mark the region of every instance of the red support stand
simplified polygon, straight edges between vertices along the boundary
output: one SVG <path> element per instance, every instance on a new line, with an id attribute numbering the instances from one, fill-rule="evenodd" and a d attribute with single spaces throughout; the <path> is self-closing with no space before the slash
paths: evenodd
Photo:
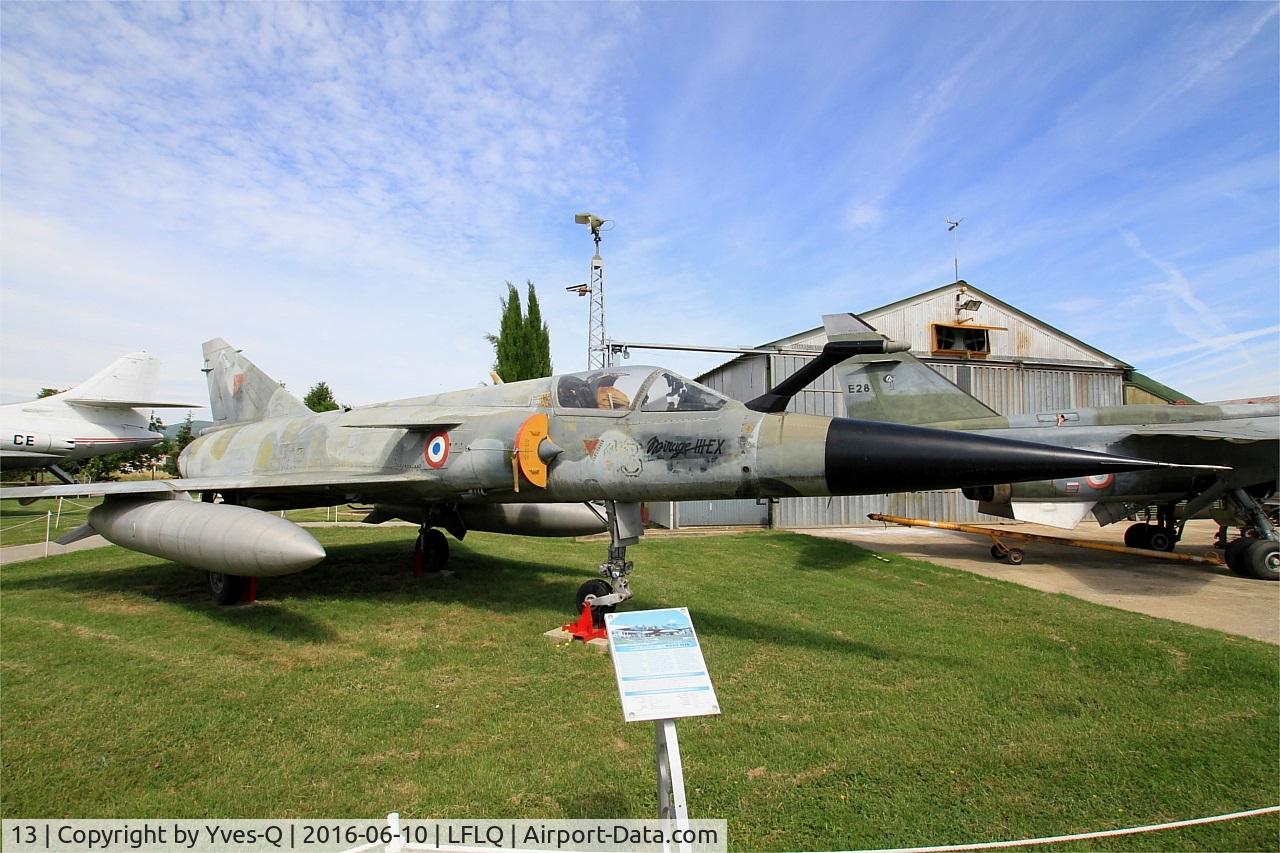
<path id="1" fill-rule="evenodd" d="M 241 603 L 247 604 L 255 602 L 257 597 L 257 577 L 249 577 L 244 592 Z"/>
<path id="2" fill-rule="evenodd" d="M 576 621 L 562 625 L 562 630 L 570 634 L 574 638 L 585 642 L 595 639 L 607 639 L 607 632 L 603 626 L 596 627 L 592 608 L 589 603 L 584 603 L 582 612 Z"/>
<path id="3" fill-rule="evenodd" d="M 424 549 L 420 548 L 415 548 L 413 555 L 413 573 L 415 577 L 423 575 L 424 571 Z"/>

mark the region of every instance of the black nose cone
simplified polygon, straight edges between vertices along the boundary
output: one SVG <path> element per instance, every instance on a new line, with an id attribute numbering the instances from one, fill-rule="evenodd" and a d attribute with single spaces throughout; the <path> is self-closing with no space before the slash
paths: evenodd
<path id="1" fill-rule="evenodd" d="M 1162 467 L 1162 463 L 1114 455 L 954 431 L 841 418 L 833 419 L 828 429 L 825 452 L 826 479 L 831 495 L 868 494 L 954 488 L 1067 477 Z"/>

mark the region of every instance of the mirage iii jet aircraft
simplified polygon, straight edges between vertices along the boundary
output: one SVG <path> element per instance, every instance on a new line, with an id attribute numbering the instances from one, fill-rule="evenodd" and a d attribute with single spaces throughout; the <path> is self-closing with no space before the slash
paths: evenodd
<path id="1" fill-rule="evenodd" d="M 1120 520 L 1150 505 L 1158 506 L 1157 524 L 1137 523 L 1126 530 L 1125 545 L 1169 552 L 1180 538 L 1186 521 L 1221 499 L 1230 507 L 1246 534 L 1226 545 L 1226 560 L 1233 573 L 1269 580 L 1280 580 L 1280 537 L 1259 502 L 1276 491 L 1280 468 L 1280 408 L 1276 405 L 1139 405 L 1002 416 L 905 351 L 859 354 L 835 369 L 848 417 L 937 428 L 966 433 L 1184 463 L 1183 467 L 1007 482 L 995 479 L 962 489 L 981 512 L 1072 529 L 1090 511 L 1102 526 Z M 824 316 L 828 340 L 869 344 L 885 338 L 854 313 Z"/>
<path id="2" fill-rule="evenodd" d="M 643 535 L 639 501 L 878 493 L 1128 471 L 1162 465 L 1140 459 L 915 427 L 785 413 L 787 401 L 823 371 L 858 352 L 893 350 L 884 340 L 833 344 L 814 362 L 757 400 L 742 404 L 659 367 L 610 368 L 402 400 L 343 411 L 315 414 L 222 339 L 203 344 L 214 425 L 189 445 L 179 458 L 180 480 L 11 489 L 0 493 L 0 499 L 85 494 L 107 498 L 68 539 L 96 532 L 118 545 L 206 570 L 215 599 L 225 604 L 239 600 L 247 578 L 297 573 L 319 562 L 326 553 L 308 532 L 267 511 L 362 502 L 375 506 L 367 522 L 402 518 L 422 525 L 414 555 L 430 568 L 442 568 L 449 551 L 441 528 L 460 540 L 470 530 L 562 537 L 607 530 L 612 538 L 600 575 L 579 588 L 578 599 L 604 611 L 631 596 L 626 549 Z"/>

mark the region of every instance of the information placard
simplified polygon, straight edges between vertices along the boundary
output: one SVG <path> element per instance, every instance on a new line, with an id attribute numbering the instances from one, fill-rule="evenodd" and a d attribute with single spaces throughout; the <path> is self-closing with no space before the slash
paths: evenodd
<path id="1" fill-rule="evenodd" d="M 624 719 L 629 722 L 720 714 L 720 709 L 687 608 L 664 609 L 606 614 L 606 625 Z"/>

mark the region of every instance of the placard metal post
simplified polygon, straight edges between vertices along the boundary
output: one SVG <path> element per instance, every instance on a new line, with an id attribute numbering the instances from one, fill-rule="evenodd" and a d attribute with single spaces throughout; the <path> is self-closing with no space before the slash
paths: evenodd
<path id="1" fill-rule="evenodd" d="M 675 719 L 682 717 L 718 715 L 720 710 L 695 631 L 687 608 L 667 609 L 606 614 L 605 618 L 624 719 L 630 722 L 652 721 L 655 726 L 658 819 L 665 822 L 670 830 L 688 831 L 690 824 L 682 764 Z M 689 853 L 693 848 L 683 835 L 675 844 L 664 838 L 663 851 Z"/>
<path id="2" fill-rule="evenodd" d="M 657 767 L 659 819 L 674 821 L 678 829 L 688 829 L 688 812 L 684 786 L 682 763 L 674 719 L 655 720 L 656 757 Z"/>

